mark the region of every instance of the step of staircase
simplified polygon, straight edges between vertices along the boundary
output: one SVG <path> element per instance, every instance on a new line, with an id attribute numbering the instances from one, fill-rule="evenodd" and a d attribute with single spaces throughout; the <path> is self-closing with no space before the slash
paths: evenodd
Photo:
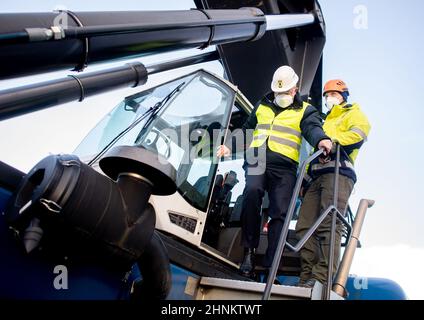
<path id="1" fill-rule="evenodd" d="M 197 280 L 197 287 L 194 293 L 196 300 L 260 300 L 265 290 L 265 284 L 257 282 L 235 280 L 207 277 L 203 277 Z M 313 288 L 307 288 L 294 286 L 278 285 L 273 285 L 271 292 L 271 300 L 321 300 L 323 286 L 318 281 Z M 330 300 L 343 300 L 343 298 L 338 295 L 332 291 Z"/>

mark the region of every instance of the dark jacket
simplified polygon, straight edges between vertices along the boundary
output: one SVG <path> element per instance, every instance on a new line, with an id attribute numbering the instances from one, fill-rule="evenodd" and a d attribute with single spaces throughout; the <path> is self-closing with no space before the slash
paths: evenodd
<path id="1" fill-rule="evenodd" d="M 322 139 L 330 139 L 324 132 L 322 128 L 322 119 L 317 109 L 310 104 L 305 111 L 300 124 L 301 131 L 303 136 L 311 146 L 316 147 Z M 260 104 L 268 106 L 272 109 L 276 116 L 285 111 L 291 109 L 302 108 L 303 102 L 298 93 L 295 97 L 294 102 L 290 107 L 284 109 L 274 104 L 274 93 L 271 92 L 265 96 L 262 100 L 258 102 L 247 120 L 242 127 L 243 133 L 246 133 L 246 130 L 251 129 L 255 129 L 257 122 L 256 112 Z M 267 151 L 266 161 L 266 165 L 272 167 L 284 167 L 288 169 L 297 170 L 298 164 L 291 159 L 269 149 L 268 145 L 266 144 Z M 252 137 L 247 137 L 245 138 L 249 139 Z M 246 143 L 247 147 L 250 144 Z"/>

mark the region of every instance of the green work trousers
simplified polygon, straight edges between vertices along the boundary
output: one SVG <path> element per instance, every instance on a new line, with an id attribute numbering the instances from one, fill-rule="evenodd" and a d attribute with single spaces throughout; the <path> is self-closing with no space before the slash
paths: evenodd
<path id="1" fill-rule="evenodd" d="M 305 245 L 300 251 L 301 261 L 301 268 L 300 281 L 306 281 L 309 279 L 314 279 L 323 283 L 327 283 L 330 238 L 331 234 L 332 215 L 330 214 L 325 219 Z M 303 237 L 327 208 L 333 204 L 334 184 L 334 174 L 325 174 L 320 176 L 312 182 L 304 197 L 296 227 L 296 234 L 299 240 Z M 348 204 L 348 200 L 352 191 L 354 184 L 350 178 L 341 175 L 339 176 L 338 209 L 344 216 Z M 343 230 L 343 226 L 339 219 L 337 220 L 333 275 L 337 270 L 340 258 L 341 240 Z"/>

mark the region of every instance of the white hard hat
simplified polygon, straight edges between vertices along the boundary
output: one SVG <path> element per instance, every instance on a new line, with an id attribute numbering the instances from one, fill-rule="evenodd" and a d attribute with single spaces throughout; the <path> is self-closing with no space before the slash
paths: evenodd
<path id="1" fill-rule="evenodd" d="M 271 85 L 271 90 L 276 93 L 280 93 L 288 91 L 296 86 L 299 80 L 299 78 L 295 72 L 291 67 L 287 66 L 282 66 L 275 71 Z"/>

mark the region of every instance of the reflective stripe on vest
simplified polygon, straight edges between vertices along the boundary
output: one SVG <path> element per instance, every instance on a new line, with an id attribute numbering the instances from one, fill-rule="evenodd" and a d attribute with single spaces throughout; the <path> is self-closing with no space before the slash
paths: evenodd
<path id="1" fill-rule="evenodd" d="M 354 128 L 356 127 L 353 128 L 349 130 L 353 132 L 354 132 L 360 135 L 364 141 L 367 141 L 367 136 L 365 132 L 358 128 Z"/>
<path id="2" fill-rule="evenodd" d="M 302 108 L 296 109 L 289 109 L 282 112 L 276 117 L 271 108 L 265 105 L 260 105 L 256 111 L 256 115 L 258 122 L 253 135 L 253 140 L 250 147 L 260 147 L 268 140 L 268 147 L 273 151 L 281 154 L 299 163 L 299 151 L 301 146 L 302 138 L 300 124 L 306 109 L 309 105 L 304 102 Z"/>
<path id="3" fill-rule="evenodd" d="M 271 126 L 270 124 L 259 124 L 257 125 L 255 130 L 270 130 Z"/>
<path id="4" fill-rule="evenodd" d="M 284 138 L 272 136 L 272 134 L 269 138 L 270 143 L 271 142 L 274 142 L 282 145 L 286 145 L 298 150 L 299 148 L 300 150 L 300 145 L 295 142 L 289 140 Z"/>
<path id="5" fill-rule="evenodd" d="M 272 127 L 272 130 L 277 131 L 283 133 L 287 133 L 298 137 L 301 138 L 301 132 L 299 132 L 291 128 L 274 124 Z"/>
<path id="6" fill-rule="evenodd" d="M 335 168 L 335 164 L 336 162 L 334 160 L 324 164 L 319 163 L 312 165 L 311 169 L 312 171 L 316 171 L 331 168 Z M 349 168 L 350 169 L 354 171 L 354 166 L 348 161 L 341 161 L 340 166 L 341 167 Z"/>

